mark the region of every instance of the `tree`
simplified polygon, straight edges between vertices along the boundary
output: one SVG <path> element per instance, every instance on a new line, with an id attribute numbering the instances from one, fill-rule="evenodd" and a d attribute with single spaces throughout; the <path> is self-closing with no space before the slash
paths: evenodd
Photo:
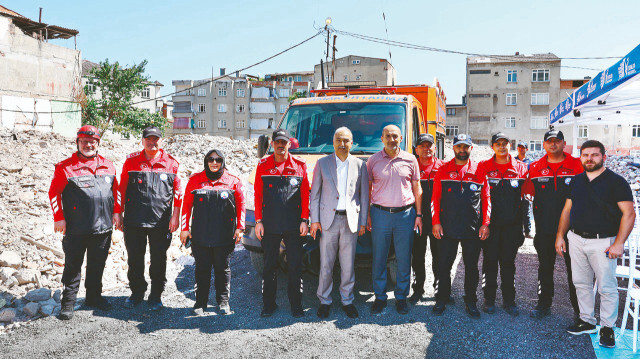
<path id="1" fill-rule="evenodd" d="M 149 77 L 144 75 L 145 68 L 148 62 L 145 60 L 128 68 L 123 67 L 117 62 L 111 64 L 107 59 L 91 70 L 89 83 L 94 86 L 84 88 L 86 96 L 80 101 L 82 110 L 82 123 L 96 126 L 103 133 L 107 130 L 119 133 L 127 137 L 140 134 L 144 128 L 152 125 L 164 130 L 167 126 L 167 119 L 156 113 L 150 113 L 146 110 L 133 107 L 134 99 L 149 83 Z"/>
<path id="2" fill-rule="evenodd" d="M 308 97 L 307 91 L 298 92 L 300 91 L 293 93 L 292 95 L 288 97 L 288 101 L 290 102 L 298 98 L 304 98 Z"/>

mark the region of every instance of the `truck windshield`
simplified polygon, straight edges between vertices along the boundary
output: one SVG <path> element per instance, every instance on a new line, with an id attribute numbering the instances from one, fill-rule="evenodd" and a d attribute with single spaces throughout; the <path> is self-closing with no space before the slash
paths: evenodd
<path id="1" fill-rule="evenodd" d="M 405 124 L 406 112 L 404 104 L 392 103 L 380 103 L 366 102 L 362 103 L 334 103 L 301 105 L 291 106 L 281 122 L 280 127 L 287 130 L 299 142 L 299 147 L 292 146 L 290 153 L 333 153 L 333 134 L 337 128 L 346 127 L 353 132 L 353 142 L 352 153 L 371 154 L 381 150 L 384 146 L 381 141 L 382 129 L 388 125 L 395 125 L 400 128 L 403 138 L 400 147 L 405 150 Z"/>

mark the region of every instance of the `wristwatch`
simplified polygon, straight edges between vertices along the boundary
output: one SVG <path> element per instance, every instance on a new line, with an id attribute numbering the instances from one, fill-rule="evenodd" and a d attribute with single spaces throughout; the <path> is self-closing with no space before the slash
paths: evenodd
<path id="1" fill-rule="evenodd" d="M 305 218 L 301 218 L 301 222 L 303 222 L 307 224 L 307 225 L 309 224 L 309 220 Z"/>
<path id="2" fill-rule="evenodd" d="M 421 218 L 423 218 L 423 214 L 416 214 L 416 217 Z"/>
<path id="3" fill-rule="evenodd" d="M 256 224 L 261 223 L 262 223 L 262 219 L 257 220 L 255 222 Z"/>

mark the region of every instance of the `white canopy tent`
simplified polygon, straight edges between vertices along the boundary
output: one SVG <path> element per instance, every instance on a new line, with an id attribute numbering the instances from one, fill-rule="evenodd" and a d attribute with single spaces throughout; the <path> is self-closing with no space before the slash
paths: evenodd
<path id="1" fill-rule="evenodd" d="M 598 74 L 587 83 L 574 91 L 571 96 L 564 100 L 549 113 L 550 126 L 558 127 L 572 125 L 574 145 L 578 136 L 578 125 L 601 124 L 640 124 L 640 80 L 640 44 L 628 54 L 612 66 Z M 574 156 L 578 152 L 576 144 L 574 146 Z"/>

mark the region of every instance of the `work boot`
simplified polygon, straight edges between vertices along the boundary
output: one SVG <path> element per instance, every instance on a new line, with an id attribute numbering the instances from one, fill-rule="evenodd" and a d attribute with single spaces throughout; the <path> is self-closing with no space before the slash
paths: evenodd
<path id="1" fill-rule="evenodd" d="M 468 315 L 473 319 L 479 319 L 481 315 L 480 316 L 480 311 L 479 311 L 475 302 L 471 302 L 469 303 L 465 303 L 465 309 Z"/>
<path id="2" fill-rule="evenodd" d="M 436 302 L 435 306 L 432 308 L 433 314 L 439 316 L 443 314 L 446 308 L 446 304 L 442 302 Z"/>
<path id="3" fill-rule="evenodd" d="M 70 320 L 73 318 L 74 314 L 74 303 L 67 303 L 62 305 L 61 310 L 58 316 L 59 320 Z"/>
<path id="4" fill-rule="evenodd" d="M 514 304 L 507 304 L 505 305 L 504 306 L 504 310 L 510 315 L 514 317 L 519 316 L 519 311 L 516 305 Z"/>
<path id="5" fill-rule="evenodd" d="M 144 295 L 145 294 L 132 294 L 131 296 L 126 299 L 123 305 L 125 307 L 130 309 L 136 307 L 143 301 Z"/>
<path id="6" fill-rule="evenodd" d="M 398 299 L 400 300 L 396 300 L 396 311 L 400 314 L 408 314 L 409 310 L 407 302 L 407 300 L 403 299 Z"/>
<path id="7" fill-rule="evenodd" d="M 496 310 L 495 303 L 491 301 L 485 301 L 482 307 L 483 312 L 484 312 L 488 314 L 495 314 Z"/>
<path id="8" fill-rule="evenodd" d="M 102 296 L 98 296 L 100 297 L 96 297 L 86 298 L 85 302 L 85 306 L 91 307 L 104 311 L 108 311 L 113 308 L 112 307 L 111 303 L 105 298 Z"/>
<path id="9" fill-rule="evenodd" d="M 371 315 L 378 315 L 382 314 L 383 311 L 387 304 L 386 300 L 382 300 L 376 299 L 375 300 L 371 308 Z"/>
<path id="10" fill-rule="evenodd" d="M 536 306 L 532 312 L 531 311 L 530 317 L 536 319 L 541 319 L 549 315 L 550 315 L 550 307 L 548 307 L 537 305 L 539 306 Z"/>
<path id="11" fill-rule="evenodd" d="M 326 304 L 321 304 L 318 309 L 317 312 L 317 316 L 320 318 L 327 318 L 329 317 L 330 309 L 330 305 Z"/>
<path id="12" fill-rule="evenodd" d="M 231 311 L 229 303 L 226 301 L 222 301 L 219 305 L 219 313 L 223 315 L 226 315 L 231 314 Z"/>
<path id="13" fill-rule="evenodd" d="M 424 294 L 424 291 L 414 291 L 412 295 L 410 296 L 409 301 L 414 304 L 420 301 L 422 298 Z"/>
<path id="14" fill-rule="evenodd" d="M 271 317 L 278 307 L 275 303 L 273 306 L 264 306 L 262 311 L 261 313 L 261 317 Z"/>

